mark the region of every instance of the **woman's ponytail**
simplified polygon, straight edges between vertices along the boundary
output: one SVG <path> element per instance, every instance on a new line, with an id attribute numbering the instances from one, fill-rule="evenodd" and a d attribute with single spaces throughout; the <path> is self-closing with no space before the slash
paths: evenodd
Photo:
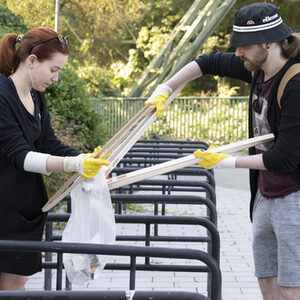
<path id="1" fill-rule="evenodd" d="M 19 61 L 17 57 L 17 53 L 18 49 L 17 50 L 16 46 L 18 35 L 13 33 L 9 33 L 11 34 L 6 34 L 2 39 L 0 45 L 0 74 L 3 74 L 7 76 L 11 75 L 16 69 L 19 65 Z"/>

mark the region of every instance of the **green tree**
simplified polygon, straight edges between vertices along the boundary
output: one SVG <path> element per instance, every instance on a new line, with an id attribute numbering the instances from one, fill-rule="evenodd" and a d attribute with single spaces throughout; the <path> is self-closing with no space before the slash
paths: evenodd
<path id="1" fill-rule="evenodd" d="M 71 57 L 80 77 L 85 79 L 94 96 L 127 94 L 133 84 L 170 35 L 175 26 L 192 4 L 194 0 L 99 0 L 61 0 L 60 26 L 60 32 L 69 37 L 71 46 Z M 15 13 L 21 15 L 30 27 L 45 26 L 54 27 L 55 0 L 1 0 Z M 234 6 L 207 42 L 203 49 L 199 49 L 199 54 L 210 51 L 234 51 L 229 44 L 234 14 L 242 6 L 257 2 L 257 0 L 237 0 Z M 299 15 L 300 9 L 299 0 L 264 0 L 278 6 L 285 22 L 295 31 L 300 31 L 300 22 Z M 216 92 L 219 85 L 226 85 L 229 89 L 233 86 L 239 85 L 240 89 L 238 93 L 243 94 L 247 93 L 247 86 L 237 81 L 231 81 L 227 79 L 209 79 L 204 86 L 204 92 L 212 91 Z M 196 85 L 191 84 L 187 91 L 192 92 Z"/>
<path id="2" fill-rule="evenodd" d="M 60 73 L 60 80 L 56 83 L 47 88 L 45 95 L 47 99 L 48 108 L 51 113 L 58 115 L 61 123 L 61 129 L 64 131 L 68 125 L 72 131 L 72 135 L 76 136 L 77 140 L 81 142 L 79 150 L 90 150 L 99 145 L 104 143 L 106 138 L 105 133 L 106 135 L 103 116 L 99 113 L 99 109 L 97 108 L 95 103 L 91 100 L 90 95 L 87 91 L 85 81 L 77 76 L 75 72 L 70 69 L 65 67 Z"/>
<path id="3" fill-rule="evenodd" d="M 194 0 L 188 0 L 184 1 L 178 0 L 122 0 L 61 0 L 60 22 L 61 26 L 60 31 L 70 37 L 73 55 L 81 62 L 88 61 L 90 64 L 95 62 L 102 66 L 109 66 L 117 60 L 128 62 L 128 49 L 135 48 L 141 27 L 146 26 L 150 29 L 155 26 L 160 29 L 155 33 L 166 32 L 170 32 L 192 2 Z M 7 6 L 16 13 L 22 15 L 26 22 L 31 27 L 45 26 L 54 27 L 55 0 L 6 0 Z"/>
<path id="4" fill-rule="evenodd" d="M 21 33 L 28 30 L 28 28 L 25 24 L 23 18 L 20 16 L 16 15 L 6 7 L 1 5 L 6 4 L 2 2 L 0 7 L 0 39 L 4 35 L 11 32 L 20 33 Z"/>
<path id="5" fill-rule="evenodd" d="M 6 0 L 6 5 L 10 10 L 19 15 L 21 15 L 24 19 L 25 23 L 29 25 L 29 27 L 38 27 L 43 26 L 54 27 L 55 1 L 49 0 L 28 0 L 24 1 L 16 0 Z"/>

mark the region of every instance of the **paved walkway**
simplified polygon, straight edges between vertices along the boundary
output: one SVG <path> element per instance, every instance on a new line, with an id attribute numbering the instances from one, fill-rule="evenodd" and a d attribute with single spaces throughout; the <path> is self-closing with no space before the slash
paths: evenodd
<path id="1" fill-rule="evenodd" d="M 254 275 L 251 242 L 252 229 L 248 214 L 249 195 L 248 176 L 248 170 L 234 169 L 236 170 L 215 170 L 217 200 L 218 222 L 218 228 L 220 233 L 221 243 L 221 266 L 223 283 L 222 288 L 223 300 L 261 300 L 259 289 Z M 205 283 L 205 273 L 198 276 L 192 276 L 188 273 L 160 272 L 137 272 L 136 290 L 172 290 L 191 291 L 201 293 L 205 293 L 206 288 Z M 104 271 L 102 279 L 89 283 L 87 289 L 104 289 L 117 290 L 128 289 L 128 272 L 124 271 Z M 200 208 L 193 206 L 186 205 L 182 207 L 175 206 L 167 206 L 167 214 L 177 215 L 182 214 L 193 215 L 197 216 L 203 213 Z M 184 234 L 199 233 L 201 229 L 191 228 L 191 226 L 177 226 L 176 228 L 169 226 L 159 229 L 162 234 L 172 234 L 175 230 L 177 235 L 180 231 Z M 43 289 L 43 273 L 38 273 L 30 278 L 26 285 L 26 290 L 38 290 Z M 131 224 L 118 224 L 118 234 L 133 233 L 144 234 L 144 227 Z M 168 246 L 186 248 L 195 248 L 195 244 L 163 243 L 152 244 L 156 246 Z M 73 289 L 82 289 L 82 287 L 73 286 Z M 53 288 L 55 283 L 55 277 L 53 277 Z"/>
<path id="2" fill-rule="evenodd" d="M 252 239 L 252 228 L 249 216 L 249 200 L 250 194 L 248 180 L 248 170 L 241 169 L 227 170 L 215 170 L 216 187 L 217 197 L 218 225 L 221 241 L 221 266 L 223 283 L 222 287 L 223 300 L 262 300 L 262 299 L 254 272 L 251 241 Z"/>

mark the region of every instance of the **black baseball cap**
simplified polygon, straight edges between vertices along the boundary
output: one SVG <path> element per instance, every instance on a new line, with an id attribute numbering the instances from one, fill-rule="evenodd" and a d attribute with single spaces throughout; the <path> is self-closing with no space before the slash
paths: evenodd
<path id="1" fill-rule="evenodd" d="M 234 17 L 234 21 L 233 30 L 230 42 L 231 46 L 235 47 L 266 43 L 278 42 L 288 37 L 293 31 L 285 24 L 281 18 L 278 10 L 276 6 L 272 4 L 268 3 L 256 3 L 251 5 L 243 7 L 236 13 Z"/>

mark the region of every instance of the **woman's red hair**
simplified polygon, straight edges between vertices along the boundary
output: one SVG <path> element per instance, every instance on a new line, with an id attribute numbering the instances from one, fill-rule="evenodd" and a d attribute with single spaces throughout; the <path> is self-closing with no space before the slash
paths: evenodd
<path id="1" fill-rule="evenodd" d="M 52 37 L 58 36 L 58 33 L 51 29 L 46 27 L 42 27 L 40 28 L 32 29 L 24 35 L 19 47 L 16 47 L 18 34 L 13 33 L 7 34 L 2 38 L 0 46 L 0 74 L 4 74 L 8 76 L 15 72 L 21 62 L 22 62 L 31 54 L 36 55 L 39 61 L 43 61 L 49 59 L 56 53 L 61 53 L 69 56 L 69 49 L 67 45 L 63 48 L 61 46 L 58 40 L 54 39 L 48 42 L 40 44 L 34 47 L 30 54 L 30 50 L 34 44 L 48 39 Z"/>

